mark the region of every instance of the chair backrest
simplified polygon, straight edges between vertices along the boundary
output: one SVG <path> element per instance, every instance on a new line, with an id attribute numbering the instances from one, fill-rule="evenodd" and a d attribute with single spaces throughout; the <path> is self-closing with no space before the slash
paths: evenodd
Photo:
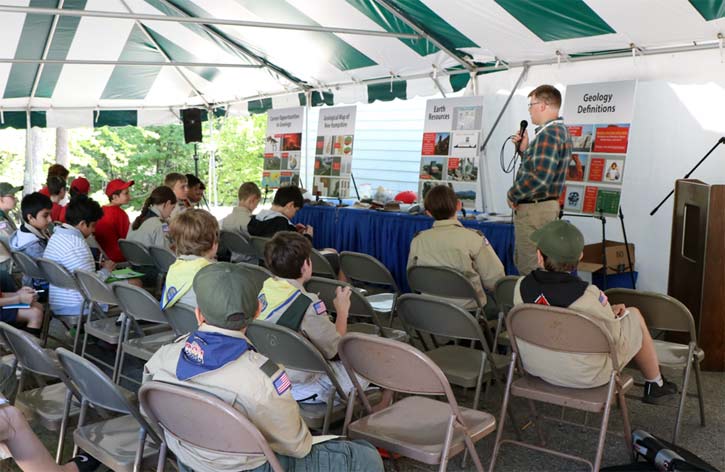
<path id="1" fill-rule="evenodd" d="M 138 321 L 140 320 L 166 324 L 167 320 L 160 307 L 159 302 L 145 290 L 130 284 L 122 282 L 114 282 L 111 286 L 121 308 L 127 315 Z"/>
<path id="2" fill-rule="evenodd" d="M 170 266 L 176 261 L 176 257 L 174 253 L 167 249 L 163 247 L 155 246 L 149 246 L 148 250 L 159 272 L 164 274 L 168 272 Z"/>
<path id="3" fill-rule="evenodd" d="M 98 275 L 92 272 L 78 269 L 74 272 L 82 293 L 86 299 L 99 304 L 118 305 L 118 301 L 113 292 L 112 288 L 98 277 Z"/>
<path id="4" fill-rule="evenodd" d="M 35 260 L 23 252 L 15 251 L 11 251 L 11 255 L 14 262 L 19 268 L 22 273 L 31 278 L 43 280 L 47 277 Z"/>
<path id="5" fill-rule="evenodd" d="M 696 341 L 696 331 L 694 319 L 688 308 L 678 300 L 665 294 L 621 288 L 613 288 L 605 292 L 611 304 L 621 304 L 638 308 L 645 320 L 648 328 L 665 331 L 686 332 L 690 334 L 690 339 Z"/>
<path id="6" fill-rule="evenodd" d="M 366 254 L 355 252 L 345 251 L 340 253 L 340 263 L 342 270 L 349 279 L 362 282 L 368 284 L 374 284 L 387 286 L 392 288 L 395 293 L 399 292 L 398 287 L 392 275 L 385 265 L 375 258 Z"/>
<path id="7" fill-rule="evenodd" d="M 390 339 L 358 333 L 347 333 L 341 340 L 338 346 L 338 353 L 349 375 L 355 373 L 383 388 L 405 393 L 427 395 L 445 395 L 457 415 L 458 407 L 449 383 L 440 368 L 426 355 L 410 345 Z M 350 375 L 359 394 L 363 392 L 354 375 Z"/>
<path id="8" fill-rule="evenodd" d="M 260 288 L 260 291 L 264 283 L 267 279 L 273 276 L 271 272 L 265 268 L 257 265 L 248 263 L 241 262 L 236 264 L 241 266 L 248 271 L 249 275 Z"/>
<path id="9" fill-rule="evenodd" d="M 242 236 L 240 234 L 226 230 L 220 230 L 219 245 L 227 249 L 232 252 L 249 256 L 258 257 L 258 254 L 251 242 L 250 242 Z"/>
<path id="10" fill-rule="evenodd" d="M 506 315 L 510 309 L 514 306 L 514 292 L 516 284 L 521 277 L 519 276 L 505 276 L 496 282 L 494 290 L 494 296 L 497 304 L 501 312 Z"/>
<path id="11" fill-rule="evenodd" d="M 409 285 L 413 291 L 440 297 L 466 299 L 472 299 L 479 303 L 476 292 L 470 281 L 460 272 L 454 269 L 444 267 L 422 266 L 414 266 L 409 269 L 407 273 Z"/>
<path id="12" fill-rule="evenodd" d="M 334 301 L 337 287 L 347 287 L 351 288 L 350 305 L 349 315 L 355 317 L 360 317 L 371 318 L 376 325 L 381 326 L 381 324 L 374 309 L 368 301 L 360 292 L 360 291 L 348 283 L 337 280 L 321 277 L 312 277 L 305 284 L 305 288 L 308 292 L 317 294 L 327 307 L 328 312 L 335 313 Z"/>
<path id="13" fill-rule="evenodd" d="M 54 261 L 40 257 L 37 261 L 38 265 L 46 276 L 46 280 L 51 284 L 57 287 L 79 291 L 81 290 L 76 279 L 66 268 Z"/>
<path id="14" fill-rule="evenodd" d="M 337 275 L 329 261 L 318 251 L 316 249 L 312 248 L 310 256 L 312 267 L 312 271 L 313 275 L 321 277 L 326 277 L 336 279 Z"/>
<path id="15" fill-rule="evenodd" d="M 192 388 L 155 381 L 150 381 L 142 385 L 138 393 L 140 404 L 152 423 L 157 424 L 166 432 L 177 439 L 198 448 L 202 448 L 220 453 L 241 454 L 248 456 L 264 456 L 275 472 L 284 471 L 261 432 L 238 410 L 211 394 Z"/>
<path id="16" fill-rule="evenodd" d="M 181 303 L 176 303 L 176 304 L 168 308 L 164 311 L 167 320 L 176 334 L 179 335 L 183 335 L 197 330 L 198 324 L 195 314 L 194 308 Z"/>
<path id="17" fill-rule="evenodd" d="M 264 261 L 265 257 L 265 248 L 266 244 L 271 238 L 256 236 L 250 236 L 250 243 L 254 250 L 257 257 Z"/>
<path id="18" fill-rule="evenodd" d="M 398 307 L 398 314 L 401 320 L 407 327 L 429 334 L 461 339 L 481 341 L 487 353 L 489 349 L 478 321 L 468 312 L 452 303 L 429 295 L 411 294 L 405 294 L 399 298 Z"/>
<path id="19" fill-rule="evenodd" d="M 597 353 L 608 354 L 612 357 L 613 365 L 617 367 L 616 351 L 610 334 L 586 316 L 569 309 L 533 304 L 520 304 L 511 309 L 506 318 L 507 329 L 511 338 L 512 348 L 520 358 L 517 340 L 523 340 L 530 344 L 550 350 L 566 353 Z"/>
<path id="20" fill-rule="evenodd" d="M 155 266 L 154 260 L 146 246 L 138 242 L 125 239 L 119 239 L 118 242 L 121 252 L 126 260 L 133 265 L 138 266 Z"/>
<path id="21" fill-rule="evenodd" d="M 31 372 L 42 375 L 55 378 L 62 378 L 63 374 L 58 367 L 53 361 L 46 350 L 41 347 L 39 340 L 31 335 L 12 326 L 4 322 L 0 322 L 0 332 L 17 359 L 19 365 L 24 369 Z"/>

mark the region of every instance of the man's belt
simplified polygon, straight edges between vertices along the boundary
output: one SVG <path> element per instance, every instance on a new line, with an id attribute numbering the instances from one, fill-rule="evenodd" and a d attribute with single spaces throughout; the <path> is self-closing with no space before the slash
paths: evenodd
<path id="1" fill-rule="evenodd" d="M 525 204 L 532 204 L 545 202 L 550 201 L 557 200 L 560 198 L 556 197 L 546 197 L 548 198 L 536 199 L 531 199 L 519 200 L 516 205 Z"/>

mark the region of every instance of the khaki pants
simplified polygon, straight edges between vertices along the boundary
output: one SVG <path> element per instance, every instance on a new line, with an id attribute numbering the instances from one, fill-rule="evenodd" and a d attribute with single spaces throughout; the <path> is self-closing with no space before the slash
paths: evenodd
<path id="1" fill-rule="evenodd" d="M 538 203 L 522 204 L 517 207 L 514 218 L 515 242 L 514 260 L 520 275 L 525 276 L 538 267 L 536 251 L 536 244 L 530 239 L 532 234 L 538 229 L 550 222 L 558 219 L 560 207 L 557 199 Z"/>

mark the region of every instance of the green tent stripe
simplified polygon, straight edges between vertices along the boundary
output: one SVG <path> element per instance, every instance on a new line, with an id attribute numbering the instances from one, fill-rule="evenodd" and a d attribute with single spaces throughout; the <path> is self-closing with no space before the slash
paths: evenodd
<path id="1" fill-rule="evenodd" d="M 59 60 L 66 59 L 73 40 L 80 22 L 80 17 L 61 16 L 58 21 L 48 53 L 48 59 Z M 46 64 L 42 70 L 35 96 L 42 98 L 51 98 L 56 86 L 63 66 L 59 64 Z M 86 0 L 66 0 L 63 5 L 63 9 L 81 10 L 85 8 Z"/>
<path id="2" fill-rule="evenodd" d="M 494 0 L 506 10 L 524 26 L 544 41 L 552 41 L 595 36 L 616 32 L 582 0 L 539 0 L 535 1 L 507 0 Z"/>
<path id="3" fill-rule="evenodd" d="M 264 98 L 260 100 L 253 100 L 248 102 L 248 112 L 251 114 L 256 114 L 265 113 L 269 110 L 273 108 L 272 102 L 272 98 Z"/>
<path id="4" fill-rule="evenodd" d="M 153 38 L 154 40 L 170 59 L 183 62 L 203 61 L 203 59 L 196 56 L 176 44 L 151 28 L 147 26 L 146 29 Z M 188 69 L 192 70 L 198 75 L 211 82 L 220 72 L 218 68 L 212 67 L 189 67 Z"/>
<path id="5" fill-rule="evenodd" d="M 96 120 L 95 113 L 94 111 L 94 126 L 95 128 L 106 126 L 116 127 L 125 126 L 137 126 L 138 119 L 136 110 L 108 110 L 98 112 L 98 116 Z"/>
<path id="6" fill-rule="evenodd" d="M 392 82 L 392 88 L 390 83 L 371 84 L 367 86 L 368 94 L 368 103 L 372 103 L 377 100 L 384 101 L 391 101 L 397 98 L 405 100 L 407 97 L 407 82 L 403 80 L 401 81 L 396 81 Z"/>
<path id="7" fill-rule="evenodd" d="M 470 81 L 470 74 L 462 73 L 461 74 L 449 75 L 449 81 L 451 86 L 454 92 L 458 92 L 466 87 Z"/>
<path id="8" fill-rule="evenodd" d="M 161 69 L 161 66 L 115 66 L 102 94 L 101 99 L 144 99 L 151 88 Z M 119 58 L 123 61 L 164 61 L 163 56 L 154 45 L 148 39 L 141 28 L 135 24 Z"/>
<path id="9" fill-rule="evenodd" d="M 478 47 L 477 44 L 456 29 L 419 0 L 392 0 L 399 10 L 435 39 L 447 48 L 452 50 L 469 47 Z M 383 8 L 373 0 L 347 0 L 347 2 L 376 23 L 388 32 L 415 34 L 414 30 L 405 23 Z M 424 56 L 437 52 L 438 48 L 426 39 L 399 39 L 418 54 Z"/>
<path id="10" fill-rule="evenodd" d="M 0 123 L 0 129 L 12 128 L 19 129 L 27 129 L 26 112 L 24 111 L 8 111 L 3 113 L 4 122 Z M 46 111 L 33 111 L 31 114 L 31 127 L 37 127 L 46 128 Z"/>
<path id="11" fill-rule="evenodd" d="M 722 0 L 689 0 L 690 4 L 698 11 L 703 18 L 709 21 L 725 17 L 725 2 Z"/>
<path id="12" fill-rule="evenodd" d="M 317 54 L 339 70 L 346 71 L 377 65 L 376 62 L 337 36 L 331 33 L 303 32 L 297 32 L 316 44 Z M 239 4 L 259 17 L 272 22 L 321 26 L 285 0 L 236 0 Z"/>
<path id="13" fill-rule="evenodd" d="M 15 55 L 15 59 L 41 59 L 52 23 L 52 15 L 27 14 L 25 20 Z M 29 97 L 39 65 L 35 64 L 13 64 L 10 71 L 3 98 L 10 98 Z M 52 0 L 30 0 L 29 7 L 54 8 L 58 5 Z"/>

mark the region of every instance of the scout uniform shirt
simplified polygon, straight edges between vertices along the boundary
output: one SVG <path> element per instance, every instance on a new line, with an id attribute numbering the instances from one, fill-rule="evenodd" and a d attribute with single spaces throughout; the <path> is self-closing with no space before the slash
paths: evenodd
<path id="1" fill-rule="evenodd" d="M 633 313 L 622 317 L 616 318 L 605 294 L 597 287 L 581 280 L 576 276 L 567 273 L 551 272 L 538 269 L 518 281 L 514 291 L 514 304 L 530 303 L 568 308 L 585 315 L 609 333 L 612 337 L 620 366 L 624 366 L 639 352 L 642 342 L 641 326 L 638 317 Z M 610 355 L 598 353 L 562 353 L 529 344 L 522 340 L 517 340 L 523 364 L 527 372 L 555 385 L 576 388 L 590 388 L 603 385 L 609 382 L 612 366 Z"/>
<path id="2" fill-rule="evenodd" d="M 148 247 L 153 246 L 163 247 L 170 250 L 171 244 L 168 235 L 169 226 L 167 222 L 161 219 L 160 215 L 157 209 L 149 206 L 148 210 L 150 213 L 149 217 L 135 230 L 131 229 L 127 235 L 127 239 L 140 243 Z"/>
<path id="3" fill-rule="evenodd" d="M 481 306 L 486 304 L 486 297 L 484 287 L 490 290 L 494 289 L 496 281 L 505 276 L 504 267 L 488 241 L 482 233 L 476 230 L 466 228 L 456 219 L 436 220 L 432 228 L 418 233 L 412 241 L 407 265 L 408 269 L 414 266 L 440 266 L 454 269 L 460 271 L 469 280 L 476 291 Z M 464 308 L 476 308 L 475 303 L 469 302 Z"/>
<path id="4" fill-rule="evenodd" d="M 275 453 L 300 458 L 309 454 L 312 446 L 312 437 L 299 412 L 299 407 L 290 394 L 290 381 L 285 371 L 264 356 L 256 352 L 242 332 L 215 327 L 204 323 L 195 333 L 180 338 L 174 343 L 161 347 L 146 364 L 144 370 L 144 382 L 154 380 L 191 387 L 213 394 L 233 406 L 247 417 L 260 431 Z M 266 459 L 257 455 L 227 454 L 191 446 L 166 434 L 165 438 L 169 447 L 180 461 L 197 472 L 236 471 L 253 469 L 265 463 Z"/>
<path id="5" fill-rule="evenodd" d="M 10 215 L 0 209 L 0 238 L 5 244 L 9 244 L 10 237 L 15 232 L 17 228 L 15 223 Z M 10 260 L 11 256 L 6 249 L 4 245 L 0 245 L 0 264 L 5 263 Z"/>
<path id="6" fill-rule="evenodd" d="M 233 208 L 231 213 L 223 219 L 221 221 L 221 230 L 223 230 L 235 233 L 241 236 L 248 241 L 250 237 L 248 230 L 248 226 L 253 214 L 248 208 L 238 206 Z M 231 251 L 231 262 L 248 262 L 256 264 L 256 257 L 238 253 Z"/>

